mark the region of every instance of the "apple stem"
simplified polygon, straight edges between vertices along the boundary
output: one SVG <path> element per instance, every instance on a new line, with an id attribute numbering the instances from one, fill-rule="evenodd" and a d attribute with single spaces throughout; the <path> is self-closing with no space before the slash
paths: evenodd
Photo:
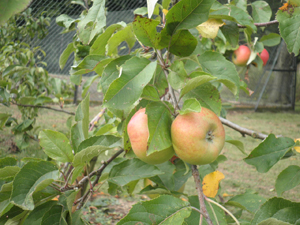
<path id="1" fill-rule="evenodd" d="M 192 165 L 192 172 L 194 179 L 198 195 L 199 202 L 200 206 L 201 215 L 205 218 L 208 224 L 209 225 L 213 225 L 212 221 L 210 217 L 206 208 L 205 202 L 205 198 L 203 192 L 201 183 L 200 178 L 199 172 L 196 165 Z"/>

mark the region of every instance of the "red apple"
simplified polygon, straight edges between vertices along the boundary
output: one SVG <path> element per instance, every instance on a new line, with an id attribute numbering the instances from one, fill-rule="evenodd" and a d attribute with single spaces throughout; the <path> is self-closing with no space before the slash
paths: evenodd
<path id="1" fill-rule="evenodd" d="M 172 145 L 168 148 L 161 151 L 155 152 L 149 155 L 147 155 L 147 151 L 148 147 L 147 144 L 149 136 L 148 123 L 147 113 L 146 115 L 145 112 L 145 108 L 141 108 L 143 109 L 138 110 L 130 120 L 128 124 L 127 129 L 128 134 L 131 144 L 133 151 L 138 158 L 143 161 L 149 164 L 159 164 L 164 162 L 168 160 L 174 155 L 174 151 Z"/>
<path id="2" fill-rule="evenodd" d="M 246 66 L 247 63 L 251 54 L 251 50 L 246 46 L 244 45 L 240 45 L 238 49 L 235 50 L 233 54 L 232 61 L 235 65 L 240 66 Z"/>
<path id="3" fill-rule="evenodd" d="M 267 50 L 266 49 L 262 49 L 264 50 L 259 54 L 257 53 L 262 60 L 263 61 L 263 65 L 264 67 L 267 63 L 269 59 L 269 54 Z"/>
<path id="4" fill-rule="evenodd" d="M 196 165 L 201 165 L 208 164 L 212 162 L 217 158 L 221 151 L 224 145 L 225 141 L 225 131 L 223 126 L 220 120 L 216 114 L 210 110 L 206 108 L 202 107 L 201 111 L 200 113 L 192 112 L 182 115 L 178 115 L 172 124 L 171 128 L 171 132 L 173 147 L 175 151 L 177 156 L 184 161 L 191 164 Z"/>

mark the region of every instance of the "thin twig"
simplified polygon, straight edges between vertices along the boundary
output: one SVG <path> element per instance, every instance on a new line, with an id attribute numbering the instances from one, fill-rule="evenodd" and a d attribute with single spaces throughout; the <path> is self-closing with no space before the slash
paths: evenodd
<path id="1" fill-rule="evenodd" d="M 52 110 L 65 113 L 72 115 L 75 115 L 75 113 L 67 111 L 60 109 L 52 108 L 47 106 L 35 105 L 20 104 L 16 103 L 12 103 L 12 104 L 23 107 L 39 108 L 49 109 Z"/>
<path id="2" fill-rule="evenodd" d="M 81 208 L 87 200 L 89 196 L 92 189 L 93 188 L 95 187 L 99 180 L 102 174 L 102 173 L 107 166 L 108 165 L 123 152 L 124 152 L 124 149 L 121 149 L 105 162 L 104 162 L 98 170 L 92 172 L 88 175 L 82 178 L 78 183 L 79 184 L 75 186 L 79 187 L 82 186 L 85 182 L 89 181 L 89 180 L 92 176 L 97 175 L 97 176 L 94 182 L 93 183 L 91 188 L 87 190 L 87 191 L 84 195 L 80 200 L 80 201 L 77 200 L 76 202 L 80 204 L 77 206 L 77 210 Z"/>
<path id="3" fill-rule="evenodd" d="M 263 140 L 268 137 L 268 135 L 257 132 L 240 126 L 228 120 L 221 117 L 219 117 L 222 123 L 223 124 L 239 132 L 244 136 L 246 135 L 250 136 L 254 138 L 262 139 Z"/>
<path id="4" fill-rule="evenodd" d="M 201 183 L 200 180 L 199 172 L 196 165 L 192 165 L 192 174 L 194 178 L 195 183 L 198 195 L 199 202 L 200 206 L 200 210 L 203 212 L 202 214 L 206 220 L 208 224 L 209 225 L 213 225 L 212 220 L 211 220 L 207 210 L 206 207 L 205 203 L 204 196 Z"/>
<path id="5" fill-rule="evenodd" d="M 95 125 L 100 119 L 102 117 L 106 110 L 106 108 L 103 108 L 91 121 L 89 125 L 90 126 L 89 131 L 92 131 L 95 126 Z"/>
<path id="6" fill-rule="evenodd" d="M 271 25 L 280 23 L 276 20 L 272 20 L 274 21 L 271 21 L 263 23 L 255 23 L 253 24 L 257 27 L 265 27 Z M 243 25 L 238 24 L 238 27 L 241 28 L 247 28 L 245 27 L 247 26 Z"/>
<path id="7" fill-rule="evenodd" d="M 162 57 L 161 52 L 160 50 L 157 50 L 157 56 L 158 56 L 157 58 L 160 64 L 160 66 L 161 66 L 166 77 L 167 80 L 168 78 L 168 70 L 166 68 L 167 66 L 164 61 Z M 171 86 L 169 82 L 168 83 L 168 87 L 172 102 L 175 110 L 178 109 L 179 109 L 177 100 L 175 94 L 174 90 Z"/>
<path id="8" fill-rule="evenodd" d="M 236 223 L 236 224 L 240 225 L 239 221 L 238 221 L 234 215 L 228 210 L 224 207 L 218 203 L 212 200 L 213 199 L 206 198 L 206 202 L 207 201 L 216 205 L 219 207 L 231 216 Z"/>

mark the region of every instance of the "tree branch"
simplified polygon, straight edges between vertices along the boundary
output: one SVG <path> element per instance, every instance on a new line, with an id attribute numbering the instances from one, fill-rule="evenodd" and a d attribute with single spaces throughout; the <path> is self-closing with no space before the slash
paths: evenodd
<path id="1" fill-rule="evenodd" d="M 274 21 L 271 21 L 263 23 L 255 23 L 253 24 L 257 27 L 264 27 L 275 24 L 280 23 L 276 20 L 272 20 Z M 246 28 L 246 26 L 238 24 L 238 27 L 241 28 Z"/>
<path id="2" fill-rule="evenodd" d="M 100 119 L 102 117 L 106 110 L 106 108 L 103 108 L 91 121 L 89 125 L 90 126 L 89 131 L 92 131 L 95 126 L 95 125 Z"/>
<path id="3" fill-rule="evenodd" d="M 89 180 L 92 176 L 96 175 L 96 179 L 94 181 L 92 185 L 82 197 L 76 201 L 75 206 L 78 202 L 80 204 L 77 206 L 77 210 L 81 208 L 83 208 L 82 207 L 88 198 L 92 188 L 94 188 L 97 184 L 101 176 L 103 171 L 107 166 L 108 165 L 123 152 L 124 152 L 124 149 L 121 149 L 105 162 L 103 162 L 101 166 L 98 170 L 94 171 L 93 171 L 89 174 L 81 179 L 76 186 L 73 186 L 73 190 L 76 187 L 80 187 L 84 185 L 85 182 L 89 181 Z"/>
<path id="4" fill-rule="evenodd" d="M 168 78 L 168 70 L 166 68 L 167 66 L 164 61 L 162 57 L 161 52 L 160 50 L 157 50 L 157 58 L 160 64 L 160 65 L 162 68 L 166 77 L 167 80 Z M 175 95 L 174 90 L 171 86 L 169 82 L 168 83 L 168 87 L 172 102 L 175 110 L 178 109 L 179 109 L 177 100 Z"/>
<path id="5" fill-rule="evenodd" d="M 268 135 L 257 132 L 240 126 L 228 120 L 221 117 L 219 117 L 219 118 L 223 124 L 239 132 L 244 136 L 246 135 L 250 136 L 254 138 L 262 139 L 263 140 L 268 137 Z"/>
<path id="6" fill-rule="evenodd" d="M 198 196 L 200 207 L 201 214 L 203 215 L 206 220 L 207 221 L 208 225 L 213 225 L 212 220 L 211 220 L 205 205 L 204 196 L 200 179 L 199 172 L 196 165 L 192 165 L 192 174 L 194 178 L 195 183 L 198 194 Z"/>
<path id="7" fill-rule="evenodd" d="M 75 113 L 67 111 L 60 109 L 52 108 L 48 106 L 34 105 L 20 104 L 16 103 L 12 103 L 12 104 L 23 107 L 39 108 L 49 109 L 52 110 L 65 113 L 72 115 L 75 115 Z"/>

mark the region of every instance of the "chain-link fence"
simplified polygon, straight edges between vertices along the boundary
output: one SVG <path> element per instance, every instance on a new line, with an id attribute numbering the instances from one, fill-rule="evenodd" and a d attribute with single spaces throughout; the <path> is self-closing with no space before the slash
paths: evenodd
<path id="1" fill-rule="evenodd" d="M 296 63 L 294 58 L 287 55 L 284 45 L 280 50 L 277 46 L 272 48 L 267 48 L 270 53 L 270 59 L 267 65 L 260 71 L 256 68 L 251 66 L 247 73 L 245 81 L 248 85 L 249 89 L 255 92 L 249 97 L 242 90 L 238 101 L 225 87 L 222 91 L 223 101 L 242 106 L 247 106 L 251 108 L 266 107 L 276 107 L 293 108 L 295 100 L 296 76 Z M 62 14 L 66 14 L 76 19 L 84 9 L 82 6 L 70 3 L 71 1 L 50 0 L 45 2 L 41 0 L 33 0 L 30 6 L 34 14 L 38 16 L 44 11 L 51 17 L 51 24 L 49 28 L 49 33 L 43 40 L 36 39 L 32 39 L 31 46 L 41 46 L 47 55 L 45 59 L 47 63 L 47 69 L 50 75 L 62 76 L 68 80 L 69 71 L 73 63 L 74 57 L 72 54 L 62 71 L 59 67 L 59 56 L 71 41 L 76 31 L 62 34 L 63 28 L 56 24 L 56 17 Z M 139 7 L 146 6 L 146 0 L 106 0 L 107 16 L 107 26 L 122 21 L 128 23 L 133 21 L 134 16 L 133 11 Z M 101 99 L 97 90 L 97 85 L 95 84 L 90 87 L 91 99 L 97 101 Z M 267 32 L 278 32 L 276 25 L 267 28 Z M 79 100 L 80 98 L 80 87 L 79 89 Z M 242 74 L 241 79 L 245 78 Z M 258 36 L 262 35 L 261 31 Z"/>

